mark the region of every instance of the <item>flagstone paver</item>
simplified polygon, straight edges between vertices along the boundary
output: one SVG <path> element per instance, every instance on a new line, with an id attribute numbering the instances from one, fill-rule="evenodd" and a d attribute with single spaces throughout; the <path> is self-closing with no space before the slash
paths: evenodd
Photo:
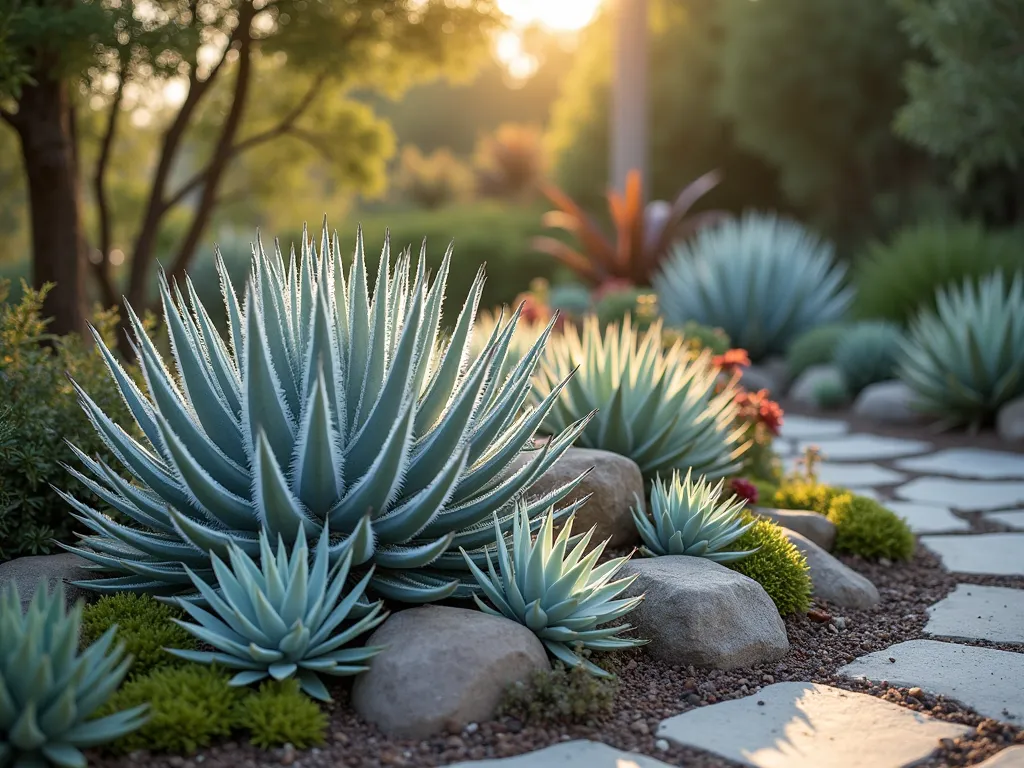
<path id="1" fill-rule="evenodd" d="M 976 768 L 1024 768 L 1024 746 L 1011 746 L 992 756 L 976 766 Z"/>
<path id="2" fill-rule="evenodd" d="M 891 485 L 905 480 L 906 476 L 900 473 L 873 463 L 859 463 L 841 464 L 824 461 L 816 468 L 819 481 L 833 485 L 839 485 L 849 488 L 859 488 L 880 485 Z M 798 468 L 794 459 L 786 462 L 788 469 L 792 470 Z"/>
<path id="3" fill-rule="evenodd" d="M 885 681 L 898 686 L 917 686 L 928 692 L 953 698 L 985 716 L 1004 721 L 1020 721 L 1024 716 L 1024 654 L 994 649 L 923 639 L 907 641 L 859 658 L 839 670 L 841 674 L 876 681 Z"/>
<path id="4" fill-rule="evenodd" d="M 901 459 L 895 462 L 896 466 L 909 471 L 954 477 L 988 479 L 1017 479 L 1024 478 L 1024 454 L 1019 454 L 975 448 L 950 448 L 927 455 Z"/>
<path id="5" fill-rule="evenodd" d="M 970 729 L 965 726 L 943 722 L 866 694 L 851 692 L 820 684 L 788 682 L 769 685 L 754 695 L 692 710 L 664 721 L 658 731 L 658 735 L 680 744 L 707 750 L 743 764 L 760 768 L 899 768 L 916 763 L 933 752 L 939 739 L 958 737 Z"/>
<path id="6" fill-rule="evenodd" d="M 469 761 L 453 764 L 451 768 L 667 768 L 667 764 L 647 756 L 619 751 L 602 743 L 585 740 L 577 740 L 562 743 L 537 751 L 513 757 L 476 761 Z"/>
<path id="7" fill-rule="evenodd" d="M 932 477 L 921 477 L 913 480 L 896 489 L 896 496 L 907 500 L 946 506 L 962 510 L 994 510 L 1024 504 L 1024 479 L 1016 481 L 982 481 Z"/>
<path id="8" fill-rule="evenodd" d="M 948 508 L 903 501 L 887 501 L 885 505 L 889 509 L 905 519 L 913 532 L 919 534 L 927 534 L 957 532 L 970 530 L 971 525 L 968 521 L 954 515 Z"/>
<path id="9" fill-rule="evenodd" d="M 924 631 L 928 634 L 949 638 L 983 640 L 1001 643 L 1024 643 L 1024 590 L 962 583 L 945 598 L 927 609 L 930 617 Z"/>
<path id="10" fill-rule="evenodd" d="M 1024 575 L 1024 533 L 1009 532 L 968 535 L 925 536 L 921 538 L 922 544 L 939 556 L 944 566 L 951 572 L 994 575 Z"/>
<path id="11" fill-rule="evenodd" d="M 1015 530 L 1024 530 L 1024 510 L 1002 510 L 994 512 L 989 512 L 984 515 L 985 519 L 1001 523 Z"/>
<path id="12" fill-rule="evenodd" d="M 782 438 L 799 440 L 825 438 L 849 433 L 849 426 L 846 422 L 839 420 L 808 417 L 786 414 L 784 418 L 781 433 Z"/>
<path id="13" fill-rule="evenodd" d="M 884 460 L 924 453 L 932 447 L 930 443 L 918 440 L 911 440 L 867 434 L 854 434 L 835 438 L 801 441 L 798 452 L 802 453 L 809 446 L 816 445 L 821 451 L 827 461 L 863 461 Z"/>

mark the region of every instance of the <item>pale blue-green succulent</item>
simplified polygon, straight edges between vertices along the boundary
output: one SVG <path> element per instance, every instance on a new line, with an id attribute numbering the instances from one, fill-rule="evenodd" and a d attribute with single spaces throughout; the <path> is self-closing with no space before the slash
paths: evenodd
<path id="1" fill-rule="evenodd" d="M 727 549 L 754 525 L 754 521 L 745 523 L 742 513 L 746 501 L 735 497 L 720 503 L 724 480 L 713 486 L 703 476 L 694 482 L 689 471 L 682 481 L 677 470 L 666 483 L 660 476 L 654 481 L 650 495 L 650 518 L 644 512 L 643 498 L 636 498 L 637 505 L 631 508 L 635 524 L 644 544 L 640 550 L 648 556 L 679 555 L 702 557 L 721 564 L 740 560 L 757 550 L 731 551 Z"/>
<path id="2" fill-rule="evenodd" d="M 580 665 L 596 676 L 611 676 L 579 653 L 583 650 L 605 651 L 629 648 L 645 644 L 645 640 L 619 636 L 633 627 L 623 624 L 610 624 L 626 615 L 642 601 L 642 596 L 616 599 L 638 576 L 611 581 L 629 557 L 614 558 L 597 566 L 607 541 L 586 552 L 595 529 L 574 538 L 571 533 L 573 517 L 569 516 L 556 539 L 553 534 L 555 516 L 552 508 L 548 511 L 534 541 L 531 537 L 530 518 L 525 506 L 521 505 L 515 518 L 511 539 L 507 541 L 496 518 L 497 571 L 488 553 L 486 574 L 465 552 L 466 562 L 491 606 L 474 594 L 478 607 L 486 613 L 511 619 L 532 630 L 552 655 L 570 667 Z M 583 502 L 577 502 L 570 508 L 573 512 Z"/>
<path id="3" fill-rule="evenodd" d="M 145 723 L 145 705 L 90 720 L 124 680 L 131 662 L 121 643 L 115 644 L 116 627 L 112 627 L 94 643 L 80 653 L 78 647 L 82 610 L 81 601 L 69 612 L 65 610 L 65 598 L 62 584 L 48 595 L 46 582 L 39 585 L 27 610 L 23 614 L 17 586 L 9 583 L 0 596 L 0 768 L 40 768 L 51 764 L 60 768 L 85 768 L 87 761 L 81 749 L 97 746 L 129 733 Z"/>
<path id="4" fill-rule="evenodd" d="M 177 604 L 197 622 L 174 621 L 215 650 L 207 651 L 168 649 L 172 654 L 189 661 L 212 664 L 239 671 L 231 680 L 231 685 L 247 685 L 269 677 L 279 680 L 295 677 L 304 692 L 326 702 L 331 698 L 319 675 L 348 676 L 368 670 L 370 659 L 383 649 L 376 647 L 346 647 L 356 639 L 381 623 L 387 616 L 380 601 L 368 608 L 360 603 L 372 574 L 372 568 L 344 595 L 353 557 L 351 549 L 331 567 L 329 534 L 324 527 L 311 565 L 305 535 L 300 528 L 294 545 L 289 548 L 279 536 L 275 555 L 265 531 L 259 535 L 260 555 L 258 564 L 234 544 L 229 549 L 230 568 L 215 554 L 212 559 L 219 589 L 215 590 L 193 574 L 193 582 L 206 601 L 210 611 L 178 597 Z"/>
<path id="5" fill-rule="evenodd" d="M 895 378 L 895 371 L 900 358 L 903 333 L 899 326 L 886 321 L 864 321 L 853 325 L 839 337 L 834 350 L 833 363 L 840 371 L 851 392 L 855 395 L 871 384 Z"/>
<path id="6" fill-rule="evenodd" d="M 739 458 L 750 445 L 742 440 L 744 429 L 736 426 L 735 383 L 729 382 L 716 392 L 718 373 L 709 350 L 693 359 L 683 338 L 664 350 L 660 321 L 640 335 L 628 317 L 620 324 L 608 324 L 603 334 L 598 319 L 592 315 L 584 319 L 581 331 L 571 324 L 552 338 L 538 370 L 535 396 L 547 398 L 561 390 L 540 428 L 557 435 L 592 411 L 598 411 L 577 439 L 581 446 L 615 452 L 635 461 L 646 479 L 678 467 L 691 467 L 716 478 L 733 472 L 740 466 Z M 575 371 L 564 387 L 561 383 Z"/>
<path id="7" fill-rule="evenodd" d="M 936 312 L 922 311 L 912 322 L 908 338 L 904 342 L 898 376 L 915 391 L 922 409 L 948 426 L 966 424 L 976 427 L 992 419 L 1001 405 L 1024 393 L 1024 273 L 1018 272 L 1008 287 L 1001 273 L 995 273 L 976 283 L 968 278 L 962 285 L 936 291 Z"/>
<path id="8" fill-rule="evenodd" d="M 773 215 L 748 212 L 739 219 L 730 219 L 714 227 L 703 228 L 691 241 L 678 245 L 653 280 L 662 313 L 669 324 L 680 325 L 690 320 L 724 329 L 736 347 L 746 349 L 753 361 L 785 353 L 795 338 L 814 327 L 840 319 L 852 301 L 853 291 L 842 286 L 846 269 L 834 260 L 834 248 L 799 224 Z"/>
<path id="9" fill-rule="evenodd" d="M 78 395 L 93 424 L 134 480 L 128 483 L 107 465 L 76 451 L 89 476 L 72 469 L 72 474 L 129 522 L 121 523 L 65 494 L 78 519 L 93 532 L 72 550 L 93 562 L 98 576 L 81 585 L 99 591 L 133 590 L 167 596 L 194 589 L 192 576 L 212 582 L 211 552 L 224 559 L 234 544 L 251 557 L 260 557 L 260 530 L 293 543 L 300 525 L 306 536 L 317 536 L 326 524 L 332 533 L 332 562 L 351 550 L 355 565 L 372 562 L 376 567 L 369 589 L 382 596 L 416 604 L 474 591 L 459 550 L 482 551 L 490 537 L 490 519 L 496 511 L 506 529 L 511 526 L 514 500 L 554 463 L 585 426 L 586 416 L 531 453 L 516 472 L 503 471 L 525 450 L 534 449 L 533 434 L 561 392 L 561 385 L 526 410 L 532 376 L 550 327 L 504 380 L 495 374 L 503 366 L 517 318 L 494 331 L 479 356 L 470 355 L 473 324 L 484 281 L 481 269 L 450 332 L 442 332 L 442 306 L 451 257 L 448 251 L 433 282 L 428 279 L 424 247 L 414 267 L 408 250 L 393 265 L 385 243 L 373 292 L 369 290 L 361 236 L 346 280 L 337 235 L 330 239 L 325 226 L 319 254 L 304 233 L 300 257 L 286 262 L 279 248 L 269 255 L 258 242 L 253 248 L 253 271 L 243 296 L 238 294 L 218 257 L 229 326 L 226 342 L 219 336 L 188 278 L 184 293 L 161 278 L 160 292 L 174 360 L 174 372 L 166 365 L 136 314 L 128 307 L 147 393 L 133 382 L 99 338 L 97 342 L 143 437 L 140 441 L 112 421 L 82 389 Z M 531 516 L 560 499 L 575 486 L 576 480 L 531 501 Z"/>

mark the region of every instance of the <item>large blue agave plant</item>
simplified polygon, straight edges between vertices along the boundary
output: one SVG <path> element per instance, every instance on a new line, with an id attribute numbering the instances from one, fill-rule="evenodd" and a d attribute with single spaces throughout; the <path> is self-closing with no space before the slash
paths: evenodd
<path id="1" fill-rule="evenodd" d="M 184 293 L 161 278 L 160 290 L 176 371 L 169 370 L 136 314 L 128 308 L 147 393 L 130 379 L 98 337 L 97 342 L 145 440 L 137 440 L 109 418 L 81 388 L 77 391 L 92 423 L 134 479 L 129 483 L 104 463 L 77 452 L 90 477 L 73 469 L 72 474 L 131 522 L 123 524 L 65 494 L 77 517 L 93 532 L 72 549 L 96 565 L 97 577 L 82 584 L 97 591 L 133 590 L 168 596 L 193 589 L 187 569 L 212 585 L 211 552 L 226 560 L 232 544 L 258 559 L 260 530 L 293 543 L 300 525 L 308 538 L 330 525 L 332 562 L 351 551 L 355 564 L 374 563 L 371 591 L 406 602 L 425 602 L 475 591 L 459 549 L 486 563 L 483 549 L 493 535 L 492 514 L 511 527 L 515 500 L 561 455 L 585 426 L 587 417 L 568 427 L 513 473 L 505 470 L 522 450 L 535 448 L 531 437 L 559 394 L 559 387 L 532 408 L 523 409 L 550 327 L 506 378 L 499 377 L 518 318 L 495 328 L 480 355 L 470 355 L 473 324 L 485 276 L 481 269 L 450 333 L 441 334 L 442 303 L 451 259 L 448 251 L 432 284 L 426 274 L 425 245 L 414 267 L 408 250 L 392 264 L 386 243 L 371 295 L 360 233 L 346 280 L 336 233 L 331 241 L 325 226 L 319 254 L 305 234 L 299 260 L 253 245 L 253 273 L 241 297 L 217 257 L 229 322 L 228 341 L 220 337 L 188 278 Z M 577 480 L 530 502 L 530 513 L 540 525 L 539 513 L 571 491 Z"/>

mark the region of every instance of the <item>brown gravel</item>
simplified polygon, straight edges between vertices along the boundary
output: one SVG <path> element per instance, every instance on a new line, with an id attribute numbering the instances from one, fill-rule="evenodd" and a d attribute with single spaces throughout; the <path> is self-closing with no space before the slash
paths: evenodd
<path id="1" fill-rule="evenodd" d="M 424 768 L 465 760 L 511 756 L 572 739 L 600 740 L 620 749 L 644 753 L 672 765 L 700 768 L 722 768 L 735 764 L 704 752 L 670 745 L 666 751 L 659 748 L 656 731 L 661 720 L 693 708 L 748 695 L 775 681 L 811 681 L 867 693 L 940 718 L 976 728 L 967 736 L 941 744 L 926 766 L 973 765 L 1012 743 L 1024 743 L 1024 730 L 981 717 L 951 700 L 904 689 L 847 680 L 836 675 L 836 670 L 856 657 L 920 636 L 927 619 L 925 609 L 963 582 L 1024 588 L 1024 578 L 953 576 L 943 572 L 934 556 L 920 550 L 911 563 L 886 566 L 845 557 L 844 561 L 874 581 L 882 597 L 881 605 L 869 610 L 834 609 L 827 605 L 815 605 L 816 620 L 803 616 L 786 620 L 792 650 L 781 662 L 728 671 L 659 666 L 639 648 L 624 660 L 620 690 L 611 717 L 586 725 L 525 724 L 508 717 L 423 741 L 392 740 L 362 722 L 349 707 L 344 687 L 334 691 L 338 703 L 332 706 L 327 746 L 300 752 L 288 748 L 262 752 L 246 744 L 232 744 L 201 751 L 190 758 L 157 756 L 139 752 L 120 759 L 94 757 L 95 764 L 109 768 L 125 768 L 141 764 L 158 768 L 269 768 L 282 765 L 322 768 L 400 766 Z M 994 648 L 1000 645 L 977 642 Z"/>

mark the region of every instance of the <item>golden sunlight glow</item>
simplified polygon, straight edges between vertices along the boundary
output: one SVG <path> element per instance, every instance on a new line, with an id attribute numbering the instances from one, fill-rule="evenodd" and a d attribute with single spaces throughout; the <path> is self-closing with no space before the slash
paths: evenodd
<path id="1" fill-rule="evenodd" d="M 498 7 L 511 18 L 516 25 L 537 23 L 556 31 L 573 31 L 583 28 L 592 20 L 602 0 L 498 0 Z"/>

